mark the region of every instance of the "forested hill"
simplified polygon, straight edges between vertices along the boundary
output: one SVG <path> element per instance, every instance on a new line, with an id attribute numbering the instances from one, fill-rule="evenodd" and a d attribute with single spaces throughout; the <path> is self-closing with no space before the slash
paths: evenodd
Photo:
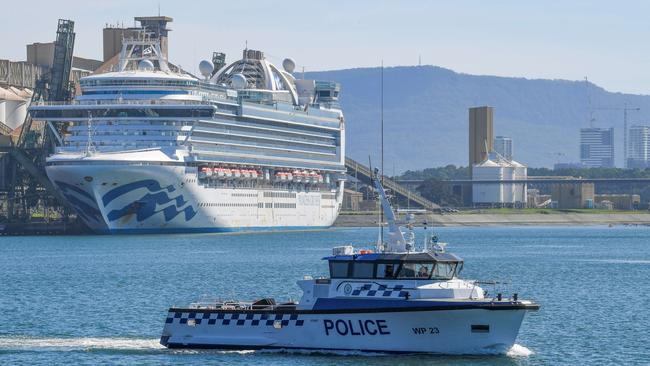
<path id="1" fill-rule="evenodd" d="M 467 165 L 468 106 L 489 105 L 495 107 L 495 135 L 504 135 L 513 137 L 515 159 L 532 167 L 551 166 L 557 161 L 577 161 L 579 157 L 579 128 L 589 126 L 588 94 L 593 108 L 593 124 L 597 127 L 615 127 L 618 166 L 622 164 L 623 126 L 623 111 L 603 108 L 619 108 L 627 105 L 641 108 L 640 112 L 629 112 L 629 124 L 650 124 L 650 96 L 609 92 L 593 84 L 587 88 L 585 81 L 549 80 L 469 75 L 434 66 L 413 66 L 384 68 L 385 168 L 387 175 L 404 171 L 452 164 Z M 347 156 L 366 162 L 369 154 L 378 162 L 380 134 L 380 68 L 357 68 L 353 69 L 307 73 L 306 77 L 321 80 L 332 80 L 342 83 L 341 101 L 347 119 Z"/>

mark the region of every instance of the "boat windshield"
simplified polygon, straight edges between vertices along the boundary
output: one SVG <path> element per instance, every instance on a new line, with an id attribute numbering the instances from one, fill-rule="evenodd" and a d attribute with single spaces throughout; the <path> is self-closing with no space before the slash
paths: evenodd
<path id="1" fill-rule="evenodd" d="M 434 261 L 422 262 L 399 261 L 389 262 L 351 261 L 330 261 L 330 272 L 331 278 L 386 279 L 427 279 L 446 280 L 451 279 L 459 273 L 462 268 L 462 262 L 432 262 Z"/>

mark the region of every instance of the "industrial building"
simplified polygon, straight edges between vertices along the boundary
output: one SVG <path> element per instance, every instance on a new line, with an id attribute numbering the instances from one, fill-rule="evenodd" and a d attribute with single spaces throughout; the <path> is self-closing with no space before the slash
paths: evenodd
<path id="1" fill-rule="evenodd" d="M 595 128 L 591 127 L 580 129 L 580 161 L 582 165 L 588 168 L 614 168 L 614 128 Z"/>
<path id="2" fill-rule="evenodd" d="M 512 138 L 504 136 L 495 136 L 493 145 L 494 147 L 494 151 L 500 155 L 507 160 L 512 160 L 513 156 L 513 142 Z"/>
<path id="3" fill-rule="evenodd" d="M 479 107 L 474 107 L 469 109 L 469 168 L 486 160 L 489 152 L 493 150 L 493 108 L 488 106 L 483 106 Z M 470 177 L 472 173 L 470 168 Z"/>
<path id="4" fill-rule="evenodd" d="M 602 202 L 609 202 L 611 205 L 611 209 L 622 210 L 637 210 L 641 208 L 641 200 L 640 195 L 636 194 L 598 194 L 594 196 L 594 200 L 596 207 L 601 206 L 605 206 Z"/>
<path id="5" fill-rule="evenodd" d="M 635 168 L 644 169 L 650 167 L 650 126 L 641 126 L 637 125 L 635 126 L 631 126 L 628 131 L 627 158 L 627 168 Z"/>
<path id="6" fill-rule="evenodd" d="M 527 202 L 527 187 L 526 183 L 522 183 L 505 182 L 503 183 L 474 183 L 472 186 L 472 192 L 473 202 L 475 206 L 505 207 L 525 207 Z M 472 180 L 478 181 L 485 180 L 500 180 L 507 181 L 527 179 L 527 167 L 524 165 L 513 160 L 508 160 L 497 153 L 491 152 L 483 162 L 473 165 L 472 170 Z"/>
<path id="7" fill-rule="evenodd" d="M 593 183 L 573 182 L 567 179 L 567 183 L 554 183 L 551 188 L 551 207 L 559 209 L 570 209 L 593 208 L 594 204 L 595 189 Z"/>
<path id="8" fill-rule="evenodd" d="M 507 181 L 527 178 L 527 166 L 512 160 L 512 139 L 503 136 L 493 137 L 494 123 L 494 108 L 487 106 L 469 108 L 469 158 L 470 176 L 472 180 L 502 180 Z M 527 187 L 525 183 L 507 183 L 475 183 L 462 189 L 462 194 L 464 203 L 476 206 L 505 207 L 525 207 L 527 202 Z"/>
<path id="9" fill-rule="evenodd" d="M 344 193 L 342 205 L 342 209 L 346 211 L 360 211 L 360 204 L 363 200 L 363 193 L 354 190 L 348 189 L 344 189 Z"/>

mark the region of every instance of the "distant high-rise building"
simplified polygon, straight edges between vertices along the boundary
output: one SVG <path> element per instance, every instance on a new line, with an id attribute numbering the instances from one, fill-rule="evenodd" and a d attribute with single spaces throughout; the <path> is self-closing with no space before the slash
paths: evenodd
<path id="1" fill-rule="evenodd" d="M 503 136 L 496 136 L 494 140 L 494 151 L 506 159 L 510 161 L 513 157 L 513 142 L 511 138 Z"/>
<path id="2" fill-rule="evenodd" d="M 586 168 L 614 167 L 614 128 L 582 128 L 580 131 L 580 161 Z"/>
<path id="3" fill-rule="evenodd" d="M 486 160 L 489 152 L 493 151 L 493 108 L 488 106 L 469 108 L 469 158 L 470 176 L 471 174 L 471 167 Z"/>
<path id="4" fill-rule="evenodd" d="M 628 145 L 626 168 L 645 168 L 650 167 L 650 126 L 633 126 L 628 129 L 629 134 L 627 147 Z"/>

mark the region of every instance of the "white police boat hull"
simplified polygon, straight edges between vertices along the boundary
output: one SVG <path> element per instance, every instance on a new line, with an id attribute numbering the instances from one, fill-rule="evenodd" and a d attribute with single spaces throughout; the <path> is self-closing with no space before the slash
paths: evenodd
<path id="1" fill-rule="evenodd" d="M 276 349 L 345 350 L 368 352 L 466 354 L 480 354 L 505 353 L 513 346 L 526 311 L 537 307 L 531 304 L 504 302 L 499 304 L 465 305 L 459 306 L 452 304 L 412 310 L 396 309 L 376 312 L 308 311 L 276 312 L 184 309 L 170 309 L 161 340 L 162 344 L 170 348 L 210 348 L 243 350 L 272 348 Z"/>

